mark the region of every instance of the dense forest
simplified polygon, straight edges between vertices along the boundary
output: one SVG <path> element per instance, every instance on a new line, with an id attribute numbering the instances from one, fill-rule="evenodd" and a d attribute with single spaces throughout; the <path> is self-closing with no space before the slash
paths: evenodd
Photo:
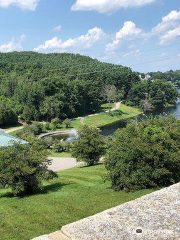
<path id="1" fill-rule="evenodd" d="M 14 52 L 12 53 L 0 53 L 0 125 L 11 124 L 17 121 L 17 116 L 19 115 L 26 120 L 50 120 L 56 117 L 61 119 L 70 118 L 83 115 L 87 113 L 94 112 L 99 109 L 104 100 L 101 94 L 105 86 L 111 85 L 116 87 L 117 93 L 117 100 L 128 99 L 133 105 L 140 105 L 140 100 L 147 100 L 147 96 L 141 93 L 138 100 L 134 96 L 136 93 L 136 87 L 144 88 L 143 81 L 139 78 L 138 73 L 134 72 L 129 68 L 118 65 L 103 63 L 89 57 L 79 55 L 63 53 L 41 54 L 33 52 Z M 174 102 L 177 98 L 177 94 L 171 83 L 165 87 L 172 91 L 170 103 Z M 146 87 L 145 91 L 150 91 L 149 97 L 153 103 L 152 99 L 153 85 L 150 87 Z M 164 91 L 163 84 L 159 83 L 157 91 Z M 166 99 L 163 104 L 169 103 L 169 99 Z"/>

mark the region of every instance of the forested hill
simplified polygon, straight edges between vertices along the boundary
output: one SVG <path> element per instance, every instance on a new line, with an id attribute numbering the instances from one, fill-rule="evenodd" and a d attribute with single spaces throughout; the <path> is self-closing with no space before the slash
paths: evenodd
<path id="1" fill-rule="evenodd" d="M 55 117 L 63 118 L 79 116 L 88 112 L 92 112 L 98 109 L 102 102 L 101 92 L 105 85 L 115 85 L 122 98 L 126 98 L 132 86 L 133 85 L 140 82 L 138 75 L 129 68 L 100 62 L 89 57 L 66 53 L 60 54 L 56 53 L 50 54 L 42 54 L 31 52 L 15 52 L 11 53 L 0 53 L 0 102 L 13 108 L 16 114 L 25 115 L 33 120 L 46 119 L 51 119 Z"/>

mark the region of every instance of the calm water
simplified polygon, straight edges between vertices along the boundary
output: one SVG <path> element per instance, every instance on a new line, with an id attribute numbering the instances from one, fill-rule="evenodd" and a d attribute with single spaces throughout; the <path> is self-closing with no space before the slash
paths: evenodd
<path id="1" fill-rule="evenodd" d="M 166 115 L 166 116 L 174 114 L 178 120 L 179 118 L 180 120 L 180 101 L 179 99 L 176 105 L 177 106 L 161 109 L 154 111 L 151 113 L 147 113 L 146 116 L 147 116 L 154 115 L 152 116 Z M 109 125 L 101 128 L 102 132 L 102 135 L 106 136 L 113 135 L 115 131 L 119 128 L 125 127 L 126 125 L 130 120 L 125 120 L 127 121 L 122 121 L 115 123 Z M 136 119 L 139 121 L 145 118 L 145 116 L 141 115 L 142 116 L 138 116 Z"/>

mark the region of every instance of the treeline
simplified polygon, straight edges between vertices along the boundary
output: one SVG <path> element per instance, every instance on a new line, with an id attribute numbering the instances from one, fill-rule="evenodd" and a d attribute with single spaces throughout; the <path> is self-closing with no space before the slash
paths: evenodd
<path id="1" fill-rule="evenodd" d="M 180 70 L 175 70 L 177 71 L 169 70 L 171 71 L 164 72 L 164 73 L 159 71 L 157 72 L 150 72 L 149 74 L 151 78 L 151 80 L 159 79 L 169 81 L 167 82 L 171 82 L 178 87 L 180 87 Z M 142 78 L 145 78 L 145 74 L 141 74 Z"/>
<path id="2" fill-rule="evenodd" d="M 0 53 L 0 95 L 7 99 L 8 104 L 7 108 L 11 105 L 15 113 L 22 116 L 26 120 L 50 120 L 56 117 L 62 119 L 79 116 L 87 113 L 96 111 L 101 105 L 103 100 L 100 93 L 105 85 L 113 84 L 121 94 L 123 98 L 127 97 L 128 93 L 132 86 L 140 81 L 138 75 L 129 68 L 100 62 L 84 56 L 63 53 L 65 54 L 40 54 L 32 52 L 22 52 L 20 53 L 14 52 L 12 53 Z M 2 104 L 0 102 L 0 109 L 2 108 Z"/>
<path id="3" fill-rule="evenodd" d="M 152 98 L 153 93 L 158 96 L 159 91 L 150 84 L 146 87 L 137 74 L 129 68 L 118 65 L 103 63 L 89 57 L 73 54 L 62 53 L 42 54 L 31 52 L 15 52 L 11 53 L 0 53 L 0 113 L 1 117 L 0 121 L 0 125 L 11 124 L 17 122 L 17 116 L 21 116 L 26 122 L 44 120 L 50 121 L 55 118 L 63 120 L 67 118 L 71 118 L 94 112 L 98 110 L 104 101 L 102 94 L 103 89 L 107 86 L 113 86 L 116 90 L 116 101 L 127 99 L 134 105 L 140 105 L 141 100 L 147 99 L 147 95 L 144 95 L 144 91 L 148 93 L 148 98 Z M 170 96 L 158 104 L 156 101 L 155 107 L 158 105 L 175 102 L 177 96 L 177 92 L 170 82 L 167 86 L 171 92 Z M 157 88 L 164 94 L 164 85 L 160 83 Z M 141 92 L 136 95 L 136 89 Z"/>

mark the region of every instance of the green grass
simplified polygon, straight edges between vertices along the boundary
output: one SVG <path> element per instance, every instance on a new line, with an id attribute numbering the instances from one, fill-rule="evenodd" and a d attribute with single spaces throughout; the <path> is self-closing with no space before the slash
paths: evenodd
<path id="1" fill-rule="evenodd" d="M 122 120 L 128 119 L 136 116 L 141 114 L 142 113 L 139 109 L 132 107 L 127 106 L 123 104 L 121 104 L 120 109 L 111 113 L 112 115 L 112 116 L 107 113 L 96 115 L 94 116 L 86 117 L 84 123 L 89 126 L 100 127 Z"/>
<path id="2" fill-rule="evenodd" d="M 109 106 L 109 103 L 104 103 L 103 105 L 102 103 L 100 110 L 96 112 L 98 113 L 105 112 L 109 110 L 109 107 L 111 109 L 115 108 L 115 104 L 113 103 L 112 102 Z"/>
<path id="3" fill-rule="evenodd" d="M 102 211 L 142 196 L 153 191 L 151 190 L 143 190 L 132 193 L 118 192 L 114 192 L 110 187 L 110 182 L 104 183 L 103 184 L 102 177 L 105 173 L 105 169 L 103 165 L 100 165 L 93 167 L 76 168 L 63 171 L 59 173 L 59 179 L 52 180 L 48 185 L 46 182 L 46 194 L 38 194 L 21 198 L 12 197 L 11 192 L 7 190 L 0 190 L 0 240 L 29 240 L 35 237 L 53 232 L 59 230 L 62 226 L 100 212 Z"/>
<path id="4" fill-rule="evenodd" d="M 66 158 L 72 157 L 72 154 L 68 152 L 57 153 L 53 151 L 51 151 L 49 157 L 53 157 Z"/>

